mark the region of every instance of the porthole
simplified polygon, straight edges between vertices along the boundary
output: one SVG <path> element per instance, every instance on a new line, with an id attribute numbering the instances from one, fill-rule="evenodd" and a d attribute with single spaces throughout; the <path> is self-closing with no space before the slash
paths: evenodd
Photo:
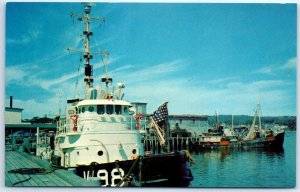
<path id="1" fill-rule="evenodd" d="M 137 150 L 136 152 L 136 149 L 133 149 L 132 152 L 134 154 L 136 154 Z"/>
<path id="2" fill-rule="evenodd" d="M 102 156 L 103 155 L 103 151 L 101 150 L 99 151 L 98 152 L 98 156 Z"/>
<path id="3" fill-rule="evenodd" d="M 93 112 L 94 111 L 94 107 L 93 106 L 89 106 L 88 110 L 90 111 L 88 112 Z"/>

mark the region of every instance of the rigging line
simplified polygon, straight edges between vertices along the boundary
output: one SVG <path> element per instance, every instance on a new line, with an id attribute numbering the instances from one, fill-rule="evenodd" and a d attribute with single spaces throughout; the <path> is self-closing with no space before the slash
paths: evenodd
<path id="1" fill-rule="evenodd" d="M 101 54 L 100 58 L 101 56 L 101 60 L 103 64 L 103 75 L 104 73 L 106 77 L 108 77 L 107 72 L 107 67 L 106 65 L 105 67 L 106 63 L 104 60 L 103 56 Z"/>
<path id="2" fill-rule="evenodd" d="M 107 62 L 104 58 L 102 54 L 100 54 L 100 57 L 104 67 L 103 68 L 103 75 L 104 73 L 106 77 L 108 77 L 107 70 Z M 97 37 L 92 38 L 95 40 L 95 46 L 97 50 L 100 50 L 100 47 L 98 42 Z M 106 54 L 105 56 L 107 56 Z"/>
<path id="3" fill-rule="evenodd" d="M 77 91 L 79 78 L 80 70 L 81 67 L 80 67 L 82 60 L 82 54 L 81 52 L 80 59 L 81 62 L 79 62 L 77 71 L 77 75 L 75 87 L 75 94 Z"/>
<path id="4" fill-rule="evenodd" d="M 81 67 L 81 62 L 79 62 L 78 65 L 77 70 L 76 81 L 74 89 L 74 93 L 76 94 L 78 86 L 79 77 L 80 73 L 80 67 L 81 69 L 80 65 Z M 74 63 L 73 60 L 71 58 L 71 64 L 73 67 Z M 80 56 L 80 61 L 82 61 L 82 52 Z"/>

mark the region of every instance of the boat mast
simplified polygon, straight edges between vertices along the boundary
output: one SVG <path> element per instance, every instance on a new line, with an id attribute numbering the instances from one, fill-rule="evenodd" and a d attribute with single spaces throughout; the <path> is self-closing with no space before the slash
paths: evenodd
<path id="1" fill-rule="evenodd" d="M 261 117 L 261 108 L 259 103 L 258 102 L 257 107 L 258 113 L 257 111 L 258 115 L 257 113 L 258 116 L 259 125 L 259 129 L 260 133 L 262 130 Z"/>
<path id="2" fill-rule="evenodd" d="M 91 10 L 91 6 L 95 5 L 91 3 L 84 3 L 84 8 L 85 14 L 83 15 L 79 14 L 71 13 L 71 17 L 76 17 L 79 21 L 83 21 L 83 22 L 85 26 L 85 30 L 83 31 L 84 39 L 84 50 L 75 50 L 68 48 L 66 50 L 73 51 L 84 53 L 84 57 L 85 61 L 84 66 L 85 64 L 85 75 L 84 79 L 86 92 L 92 87 L 93 87 L 93 67 L 90 63 L 90 60 L 94 58 L 92 54 L 99 54 L 108 55 L 108 51 L 98 52 L 91 52 L 90 49 L 90 38 L 93 34 L 93 33 L 89 28 L 90 20 L 97 20 L 102 22 L 106 22 L 104 18 L 99 18 L 90 16 Z"/>
<path id="3" fill-rule="evenodd" d="M 91 5 L 87 4 L 86 4 L 84 8 L 85 12 L 85 17 L 84 15 L 85 20 L 84 23 L 86 27 L 84 32 L 82 33 L 85 35 L 84 42 L 84 49 L 85 67 L 85 76 L 84 80 L 86 89 L 86 91 L 90 88 L 92 87 L 93 79 L 93 74 L 92 65 L 90 65 L 90 59 L 94 58 L 90 52 L 90 45 L 89 40 L 90 42 L 90 37 L 93 33 L 90 31 L 89 30 L 89 15 L 91 11 Z"/>
<path id="4" fill-rule="evenodd" d="M 219 122 L 218 109 L 216 112 L 216 130 L 219 130 Z"/>

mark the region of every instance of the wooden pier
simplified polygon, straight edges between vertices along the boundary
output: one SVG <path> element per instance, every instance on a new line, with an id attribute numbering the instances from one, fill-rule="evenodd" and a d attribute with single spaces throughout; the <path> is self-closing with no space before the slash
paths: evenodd
<path id="1" fill-rule="evenodd" d="M 192 151 L 197 150 L 195 151 L 199 150 L 199 137 L 170 137 L 167 141 L 169 146 L 169 150 L 174 152 L 182 150 L 190 150 Z M 162 150 L 158 139 L 154 136 L 148 136 L 143 139 L 144 146 L 144 150 L 150 152 L 154 153 L 154 154 L 162 152 Z"/>
<path id="2" fill-rule="evenodd" d="M 71 171 L 63 169 L 55 169 L 45 160 L 40 159 L 37 157 L 27 154 L 23 152 L 13 151 L 5 151 L 5 186 L 9 187 L 13 186 L 20 187 L 77 187 L 100 187 L 99 181 L 89 181 L 82 178 L 76 175 Z M 22 169 L 24 168 L 35 169 L 39 169 L 47 170 L 46 172 L 37 174 L 29 174 L 11 173 L 18 169 Z"/>

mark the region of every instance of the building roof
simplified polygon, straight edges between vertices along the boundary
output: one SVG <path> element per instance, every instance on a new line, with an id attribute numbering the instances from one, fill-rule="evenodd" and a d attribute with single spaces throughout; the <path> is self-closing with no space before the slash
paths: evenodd
<path id="1" fill-rule="evenodd" d="M 148 103 L 144 102 L 131 102 L 131 104 L 142 104 L 146 105 Z"/>
<path id="2" fill-rule="evenodd" d="M 130 105 L 130 103 L 129 102 L 124 100 L 110 99 L 98 99 L 96 100 L 83 100 L 79 102 L 78 102 L 77 106 L 94 105 Z"/>
<path id="3" fill-rule="evenodd" d="M 37 127 L 45 129 L 55 129 L 57 125 L 55 124 L 43 124 L 39 123 L 37 124 L 5 124 L 5 128 L 29 128 L 36 129 Z"/>
<path id="4" fill-rule="evenodd" d="M 194 119 L 201 118 L 208 118 L 208 115 L 193 115 L 188 114 L 184 115 L 170 115 L 167 117 L 172 118 L 196 118 Z"/>
<path id="5" fill-rule="evenodd" d="M 5 107 L 5 111 L 18 112 L 20 112 L 24 109 L 20 108 L 15 108 Z"/>

